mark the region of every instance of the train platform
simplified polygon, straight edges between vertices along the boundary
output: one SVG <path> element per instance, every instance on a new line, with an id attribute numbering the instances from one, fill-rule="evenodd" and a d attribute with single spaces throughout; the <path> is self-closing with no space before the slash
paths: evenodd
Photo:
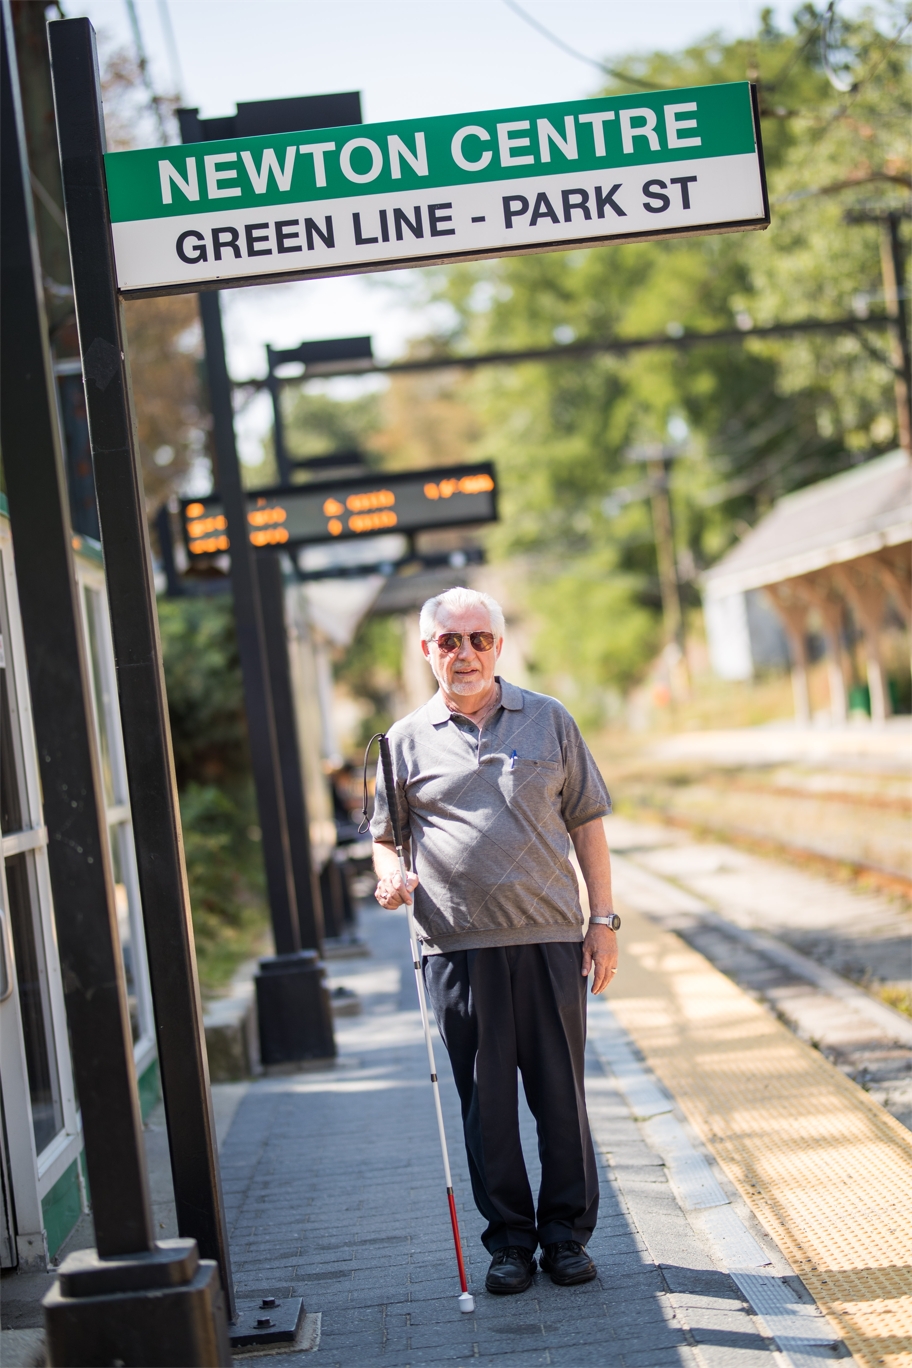
<path id="1" fill-rule="evenodd" d="M 290 1366 L 320 1361 L 337 1368 L 367 1365 L 596 1365 L 819 1368 L 849 1361 L 895 1368 L 912 1362 L 907 1256 L 912 1232 L 912 1145 L 906 1130 L 851 1081 L 676 935 L 626 905 L 622 971 L 608 1001 L 592 1000 L 587 1091 L 602 1180 L 601 1215 L 590 1249 L 600 1269 L 598 1282 L 573 1290 L 555 1287 L 540 1273 L 527 1294 L 499 1300 L 482 1290 L 488 1258 L 478 1239 L 483 1223 L 473 1208 L 460 1138 L 457 1100 L 443 1059 L 440 1069 L 467 1267 L 477 1304 L 474 1316 L 461 1315 L 426 1067 L 401 915 L 371 911 L 361 921 L 372 957 L 335 967 L 333 981 L 358 992 L 364 1014 L 338 1023 L 340 1057 L 334 1068 L 256 1081 L 242 1095 L 223 1147 L 222 1160 L 236 1282 L 240 1296 L 301 1295 L 309 1312 L 303 1343 L 283 1358 Z M 524 1145 L 535 1185 L 535 1125 L 524 1115 Z"/>
<path id="2" fill-rule="evenodd" d="M 613 815 L 606 824 L 613 860 L 616 888 L 628 904 L 680 936 L 770 1010 L 799 1037 L 817 1049 L 908 1128 L 912 1130 L 912 1018 L 898 1009 L 912 1002 L 912 909 L 904 897 L 846 882 L 833 865 L 827 875 L 712 839 L 699 840 L 678 827 Z"/>
<path id="3" fill-rule="evenodd" d="M 823 1056 L 673 933 L 626 905 L 624 970 L 612 992 L 612 1010 L 675 1102 L 831 1323 L 859 1365 L 909 1365 L 912 1357 L 912 1138 L 906 1128 Z"/>
<path id="4" fill-rule="evenodd" d="M 357 992 L 363 1012 L 336 1021 L 340 1055 L 334 1066 L 214 1088 L 235 1283 L 240 1299 L 302 1296 L 307 1313 L 296 1347 L 273 1357 L 293 1368 L 373 1368 L 596 1366 L 607 1368 L 823 1368 L 853 1362 L 864 1368 L 912 1366 L 912 1136 L 873 1096 L 776 1016 L 776 1002 L 716 966 L 697 944 L 711 889 L 702 886 L 702 913 L 682 878 L 697 879 L 687 843 L 660 830 L 609 818 L 617 859 L 618 901 L 623 917 L 621 971 L 607 999 L 590 999 L 587 1095 L 601 1178 L 601 1214 L 590 1248 L 600 1271 L 596 1283 L 560 1289 L 539 1273 L 527 1294 L 493 1298 L 482 1289 L 488 1258 L 478 1238 L 483 1224 L 471 1201 L 455 1091 L 438 1041 L 440 1072 L 467 1269 L 477 1303 L 474 1315 L 462 1315 L 424 1050 L 402 914 L 365 909 L 360 928 L 371 955 L 332 964 L 331 983 Z M 163 1131 L 147 1135 L 159 1195 L 161 1234 L 171 1234 Z M 39 1330 L 5 1336 L 3 1363 L 41 1363 Z M 537 1167 L 534 1122 L 523 1112 L 523 1141 L 534 1187 Z M 731 884 L 715 904 L 734 916 L 738 909 Z M 19 1324 L 41 1326 L 37 1286 L 33 1315 Z M 753 887 L 759 873 L 741 870 L 739 877 Z"/>

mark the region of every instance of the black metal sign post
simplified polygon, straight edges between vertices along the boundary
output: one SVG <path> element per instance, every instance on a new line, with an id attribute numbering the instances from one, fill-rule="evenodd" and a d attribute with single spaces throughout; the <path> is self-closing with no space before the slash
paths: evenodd
<path id="1" fill-rule="evenodd" d="M 292 468 L 285 441 L 284 420 L 281 399 L 281 381 L 274 374 L 271 348 L 267 346 L 267 361 L 268 371 L 266 384 L 269 391 L 273 407 L 274 452 L 279 483 L 285 485 L 292 484 Z"/>
<path id="2" fill-rule="evenodd" d="M 298 745 L 298 725 L 295 713 L 287 639 L 282 569 L 278 555 L 260 553 L 256 558 L 260 605 L 265 637 L 266 655 L 277 735 L 283 739 L 279 750 L 279 767 L 291 845 L 291 860 L 298 905 L 299 930 L 302 948 L 316 950 L 322 958 L 324 932 L 323 909 L 319 883 L 312 866 L 307 806 Z"/>
<path id="3" fill-rule="evenodd" d="M 356 368 L 359 364 L 366 370 L 373 369 L 372 339 L 368 336 L 351 338 L 328 339 L 314 342 L 306 342 L 293 349 L 276 349 L 267 345 L 267 375 L 265 383 L 272 399 L 274 419 L 274 449 L 279 481 L 284 486 L 292 483 L 293 463 L 286 446 L 281 399 L 283 380 L 276 372 L 278 367 L 290 363 L 305 364 L 308 376 L 334 374 L 340 366 L 344 369 Z"/>
<path id="4" fill-rule="evenodd" d="M 276 955 L 261 960 L 256 985 L 261 1057 L 265 1065 L 283 1065 L 306 1059 L 332 1057 L 335 1053 L 330 1004 L 323 971 L 316 949 L 302 950 L 297 897 L 290 845 L 255 556 L 246 535 L 246 506 L 235 442 L 231 390 L 226 363 L 218 293 L 200 296 L 218 476 L 232 546 L 231 572 L 237 635 L 244 684 L 246 715 L 259 812 Z"/>
<path id="5" fill-rule="evenodd" d="M 231 579 L 270 905 L 277 955 L 262 962 L 256 982 L 261 1054 L 266 1066 L 335 1055 L 331 1010 L 322 968 L 323 912 L 320 886 L 312 874 L 306 807 L 290 690 L 282 582 L 279 566 L 257 557 L 247 537 L 247 510 L 235 440 L 231 381 L 228 374 L 218 293 L 199 295 L 206 353 L 210 403 L 213 414 L 216 474 L 231 547 Z M 187 145 L 218 133 L 237 132 L 239 123 L 255 123 L 261 133 L 319 126 L 334 117 L 360 122 L 360 100 L 356 94 L 258 102 L 238 107 L 231 129 L 213 128 L 213 121 L 201 121 L 196 110 L 179 110 L 182 139 Z"/>
<path id="6" fill-rule="evenodd" d="M 254 554 L 245 535 L 246 508 L 235 441 L 230 384 L 226 367 L 219 295 L 215 293 L 200 298 L 216 461 L 216 474 L 232 544 L 231 571 L 235 620 L 243 680 L 250 748 L 259 812 L 268 894 L 277 954 L 294 954 L 301 948 L 296 899 L 285 810 L 278 775 L 278 747 L 265 664 L 265 645 Z"/>
<path id="7" fill-rule="evenodd" d="M 55 104 L 75 298 L 87 403 L 138 864 L 179 1229 L 203 1254 L 218 1261 L 229 1309 L 233 1307 L 233 1289 L 223 1208 L 175 780 L 140 466 L 130 399 L 122 317 L 116 289 L 103 164 L 104 136 L 94 32 L 88 19 L 70 19 L 49 24 Z M 58 1317 L 77 1355 L 80 1317 L 68 1306 Z M 223 1307 L 213 1293 L 210 1311 L 214 1321 L 224 1317 Z M 219 1354 L 228 1353 L 223 1324 L 219 1332 Z M 81 1363 L 87 1360 L 72 1356 L 54 1362 Z M 197 1357 L 182 1362 L 216 1362 Z"/>

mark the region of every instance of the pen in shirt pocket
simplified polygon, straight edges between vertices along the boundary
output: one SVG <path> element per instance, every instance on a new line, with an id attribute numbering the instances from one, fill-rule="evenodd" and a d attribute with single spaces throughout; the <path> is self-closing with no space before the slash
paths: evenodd
<path id="1" fill-rule="evenodd" d="M 515 769 L 516 761 L 518 757 L 517 755 L 517 751 L 514 749 L 511 755 L 509 768 L 511 770 Z"/>

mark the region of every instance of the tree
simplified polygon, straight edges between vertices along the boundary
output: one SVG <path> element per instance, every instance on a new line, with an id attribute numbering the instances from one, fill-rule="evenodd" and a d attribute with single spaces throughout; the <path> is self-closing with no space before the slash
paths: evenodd
<path id="1" fill-rule="evenodd" d="M 658 645 L 658 579 L 644 481 L 624 455 L 635 443 L 679 440 L 672 485 L 680 571 L 689 582 L 687 600 L 697 603 L 695 577 L 782 493 L 831 474 L 894 443 L 892 383 L 882 332 L 813 335 L 798 341 L 750 341 L 753 324 L 783 319 L 846 316 L 861 295 L 877 304 L 880 277 L 876 230 L 848 226 L 844 212 L 858 201 L 897 204 L 910 183 L 907 120 L 909 81 L 899 6 L 881 30 L 869 13 L 830 32 L 855 80 L 850 93 L 835 90 L 825 70 L 821 45 L 826 13 L 803 4 L 789 32 L 779 31 L 766 11 L 755 40 L 726 43 L 716 35 L 678 54 L 654 53 L 625 61 L 624 68 L 657 87 L 671 88 L 749 78 L 758 83 L 773 216 L 770 231 L 520 257 L 423 273 L 426 294 L 450 302 L 458 319 L 449 343 L 467 351 L 549 346 L 556 341 L 743 328 L 745 343 L 518 366 L 477 373 L 464 392 L 480 420 L 473 454 L 496 459 L 501 479 L 503 520 L 489 538 L 494 555 L 525 557 L 528 604 L 542 624 L 536 664 L 545 687 L 571 688 L 591 714 L 611 686 L 622 687 L 635 679 Z M 606 93 L 628 89 L 614 80 Z"/>
<path id="2" fill-rule="evenodd" d="M 146 504 L 150 518 L 172 493 L 179 492 L 194 461 L 207 456 L 209 420 L 201 384 L 202 343 L 196 301 L 193 296 L 170 296 L 129 302 L 125 306 L 126 329 Z M 137 60 L 123 49 L 103 52 L 102 81 L 106 135 L 109 151 L 121 150 L 155 141 L 155 130 Z"/>

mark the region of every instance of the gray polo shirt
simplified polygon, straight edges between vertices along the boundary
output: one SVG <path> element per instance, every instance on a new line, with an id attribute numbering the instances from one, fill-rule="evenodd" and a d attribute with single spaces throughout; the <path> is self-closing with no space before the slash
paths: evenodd
<path id="1" fill-rule="evenodd" d="M 558 700 L 502 682 L 502 703 L 485 721 L 481 733 L 472 721 L 448 710 L 441 694 L 390 728 L 390 738 L 402 830 L 420 880 L 415 896 L 415 918 L 426 953 L 542 942 L 583 940 L 583 922 L 576 875 L 570 861 L 570 830 L 611 813 L 610 799 L 603 780 L 573 718 Z M 370 829 L 374 840 L 392 843 L 393 833 L 381 769 L 378 765 L 375 811 Z"/>

